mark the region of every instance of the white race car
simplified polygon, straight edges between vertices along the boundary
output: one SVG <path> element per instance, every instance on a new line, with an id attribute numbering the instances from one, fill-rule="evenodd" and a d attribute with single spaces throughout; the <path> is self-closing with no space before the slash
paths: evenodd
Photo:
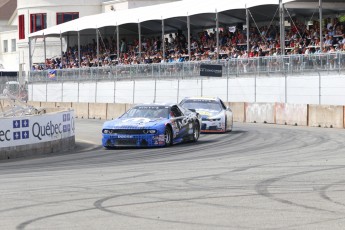
<path id="1" fill-rule="evenodd" d="M 233 125 L 233 114 L 230 108 L 226 106 L 220 98 L 216 97 L 212 98 L 198 97 L 188 97 L 183 99 L 179 104 L 183 107 L 196 112 L 199 113 L 202 119 L 202 123 L 201 132 L 223 132 L 232 131 Z"/>

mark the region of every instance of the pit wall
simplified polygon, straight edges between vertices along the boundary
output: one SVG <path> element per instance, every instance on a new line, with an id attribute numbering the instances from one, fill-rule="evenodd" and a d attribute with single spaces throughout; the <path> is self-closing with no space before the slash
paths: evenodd
<path id="1" fill-rule="evenodd" d="M 46 107 L 46 111 L 47 113 L 39 115 L 33 115 L 13 117 L 0 118 L 1 125 L 0 128 L 0 160 L 10 159 L 22 157 L 28 157 L 37 155 L 41 155 L 65 151 L 67 151 L 75 148 L 75 138 L 74 111 L 71 109 L 63 109 L 56 107 L 52 107 L 50 108 Z M 39 103 L 35 102 L 34 104 L 38 105 Z M 1 102 L 3 106 L 5 102 Z"/>
<path id="2" fill-rule="evenodd" d="M 269 103 L 258 103 L 236 102 L 227 102 L 226 104 L 232 109 L 233 113 L 234 122 L 261 123 L 266 123 L 284 125 L 319 127 L 330 128 L 345 128 L 345 107 L 336 105 L 323 105 L 301 104 Z M 134 104 L 120 103 L 82 103 L 38 102 L 28 102 L 33 105 L 44 108 L 74 108 L 76 118 L 91 119 L 99 119 L 110 120 L 116 118 L 132 107 Z"/>

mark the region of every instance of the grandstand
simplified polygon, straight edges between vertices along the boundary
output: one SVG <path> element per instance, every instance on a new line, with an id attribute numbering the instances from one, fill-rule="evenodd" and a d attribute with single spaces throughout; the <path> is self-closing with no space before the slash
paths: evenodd
<path id="1" fill-rule="evenodd" d="M 249 0 L 236 3 L 224 0 L 214 1 L 211 8 L 206 1 L 202 2 L 194 0 L 172 1 L 159 1 L 160 5 L 148 6 L 135 4 L 135 1 L 128 1 L 128 6 L 121 9 L 111 1 L 85 1 L 85 8 L 81 8 L 77 17 L 73 11 L 78 3 L 59 8 L 57 3 L 48 3 L 37 0 L 29 4 L 18 0 L 18 13 L 11 18 L 23 15 L 26 22 L 30 22 L 30 15 L 37 15 L 36 9 L 44 9 L 53 13 L 47 14 L 46 30 L 36 26 L 34 31 L 29 25 L 25 27 L 24 39 L 18 39 L 19 63 L 25 71 L 31 71 L 26 80 L 33 82 L 116 79 L 195 77 L 199 75 L 201 63 L 223 64 L 223 76 L 259 75 L 312 73 L 314 71 L 342 71 L 344 67 L 344 22 L 345 2 L 337 0 L 310 1 L 290 0 Z M 32 7 L 31 14 L 26 12 L 27 7 Z M 66 22 L 59 24 L 58 19 Z M 70 12 L 62 14 L 58 12 Z M 73 20 L 67 22 L 68 18 Z"/>
<path id="2" fill-rule="evenodd" d="M 344 23 L 340 17 L 334 17 L 334 9 L 340 16 L 345 4 L 339 1 L 326 2 L 322 4 L 313 2 L 288 1 L 284 4 L 277 5 L 277 1 L 249 1 L 245 4 L 235 4 L 220 0 L 215 3 L 215 10 L 210 10 L 207 3 L 200 4 L 196 7 L 196 1 L 186 0 L 186 1 L 139 8 L 112 13 L 105 13 L 79 19 L 43 30 L 30 35 L 34 39 L 41 37 L 47 39 L 51 36 L 60 36 L 77 37 L 75 44 L 67 47 L 61 54 L 54 57 L 43 58 L 41 62 L 32 66 L 32 70 L 72 68 L 106 67 L 120 65 L 146 64 L 159 63 L 179 63 L 187 61 L 196 61 L 227 60 L 235 58 L 247 58 L 285 55 L 331 53 L 344 51 Z M 92 42 L 80 43 L 81 36 Z M 95 30 L 95 36 L 90 38 L 90 30 Z M 327 35 L 332 35 L 332 39 L 327 39 Z M 282 14 L 285 20 L 280 20 Z M 138 23 L 132 23 L 136 19 Z M 321 6 L 325 8 L 316 9 Z M 172 12 L 170 9 L 177 9 Z M 215 17 L 215 21 L 210 18 Z M 332 13 L 332 17 L 328 16 Z"/>
<path id="3" fill-rule="evenodd" d="M 228 101 L 240 101 L 300 103 L 345 103 L 337 97 L 342 94 L 339 85 L 344 84 L 341 75 L 344 69 L 344 26 L 342 16 L 344 9 L 344 1 L 315 1 L 303 2 L 295 0 L 283 1 L 257 1 L 251 0 L 234 4 L 224 0 L 217 0 L 211 9 L 208 3 L 192 0 L 171 3 L 113 12 L 104 13 L 81 18 L 30 34 L 30 43 L 34 49 L 38 40 L 48 44 L 52 39 L 69 40 L 69 46 L 60 45 L 60 53 L 54 56 L 37 56 L 30 72 L 29 87 L 29 100 L 52 102 L 134 103 L 167 99 L 177 100 L 183 95 L 201 95 L 205 93 L 224 97 Z M 222 65 L 222 79 L 210 79 L 200 76 L 200 65 L 205 63 Z M 323 86 L 323 75 L 331 75 Z M 299 78 L 286 79 L 292 75 Z M 187 85 L 189 90 L 182 91 Z M 256 79 L 265 75 L 265 79 Z M 147 81 L 136 81 L 140 78 Z M 249 76 L 245 79 L 235 79 Z M 171 83 L 166 83 L 167 78 Z"/>

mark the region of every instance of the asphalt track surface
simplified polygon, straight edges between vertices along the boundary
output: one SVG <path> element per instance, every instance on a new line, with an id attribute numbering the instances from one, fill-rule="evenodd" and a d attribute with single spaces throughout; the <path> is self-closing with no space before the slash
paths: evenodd
<path id="1" fill-rule="evenodd" d="M 33 158 L 0 162 L 0 229 L 136 229 L 152 230 L 179 229 L 326 229 L 345 229 L 345 129 L 314 128 L 263 124 L 248 124 L 236 123 L 233 132 L 225 134 L 203 134 L 197 143 L 182 144 L 166 148 L 105 150 L 100 145 L 102 120 L 77 120 L 77 147 L 74 152 Z"/>

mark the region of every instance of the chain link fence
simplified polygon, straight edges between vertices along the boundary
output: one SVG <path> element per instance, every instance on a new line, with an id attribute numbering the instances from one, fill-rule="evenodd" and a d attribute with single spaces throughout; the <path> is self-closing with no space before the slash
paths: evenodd
<path id="1" fill-rule="evenodd" d="M 228 60 L 210 61 L 186 62 L 164 63 L 152 64 L 118 65 L 106 67 L 95 67 L 67 69 L 60 69 L 37 71 L 31 71 L 29 77 L 29 83 L 52 81 L 81 81 L 135 79 L 164 79 L 172 78 L 179 79 L 200 77 L 200 64 L 219 64 L 223 66 L 222 77 L 239 77 L 249 75 L 267 75 L 281 73 L 291 75 L 309 73 L 316 71 L 320 72 L 327 71 L 345 71 L 345 53 L 341 52 L 336 53 L 301 55 L 271 56 L 267 56 L 251 58 L 233 58 Z"/>

